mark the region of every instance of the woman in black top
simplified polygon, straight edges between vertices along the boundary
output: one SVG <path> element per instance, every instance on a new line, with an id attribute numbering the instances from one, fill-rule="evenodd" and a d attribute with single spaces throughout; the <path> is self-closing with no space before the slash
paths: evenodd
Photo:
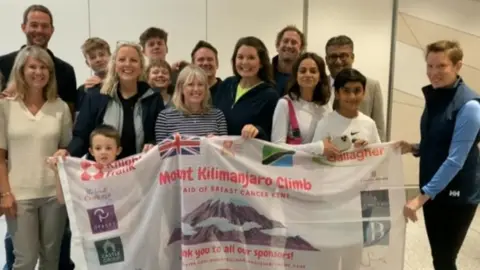
<path id="1" fill-rule="evenodd" d="M 273 82 L 273 73 L 267 48 L 261 40 L 255 37 L 244 37 L 239 40 L 236 45 L 231 59 L 234 76 L 228 78 L 219 85 L 217 92 L 214 98 L 214 106 L 222 110 L 226 118 L 229 135 L 241 135 L 246 138 L 258 138 L 266 141 L 270 141 L 273 115 L 279 97 Z"/>

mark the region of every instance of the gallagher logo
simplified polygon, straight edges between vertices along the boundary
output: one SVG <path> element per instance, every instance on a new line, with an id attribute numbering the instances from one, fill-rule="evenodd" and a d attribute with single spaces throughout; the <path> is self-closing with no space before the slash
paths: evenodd
<path id="1" fill-rule="evenodd" d="M 107 165 L 103 165 L 95 162 L 83 160 L 81 164 L 82 173 L 80 177 L 82 181 L 86 181 L 97 180 L 111 176 L 121 175 L 129 172 L 135 170 L 135 162 L 140 159 L 141 155 L 136 155 L 138 156 L 133 156 L 125 159 L 119 160 Z"/>

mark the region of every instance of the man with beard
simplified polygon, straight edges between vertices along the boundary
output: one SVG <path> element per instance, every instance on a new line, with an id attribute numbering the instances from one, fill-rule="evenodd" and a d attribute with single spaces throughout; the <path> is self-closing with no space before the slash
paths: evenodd
<path id="1" fill-rule="evenodd" d="M 34 45 L 39 46 L 47 50 L 54 63 L 59 97 L 69 105 L 73 117 L 74 115 L 74 106 L 76 99 L 76 79 L 74 70 L 72 66 L 66 62 L 56 57 L 48 48 L 49 41 L 54 31 L 53 20 L 52 14 L 48 8 L 42 5 L 31 5 L 25 11 L 23 15 L 23 22 L 21 27 L 27 38 L 27 45 Z M 67 226 L 61 248 L 59 268 L 67 270 L 74 269 L 74 266 L 70 259 L 70 245 L 71 235 L 67 221 Z M 9 78 L 16 57 L 19 51 L 15 51 L 0 57 L 0 72 L 7 78 Z M 5 239 L 6 256 L 7 262 L 3 269 L 11 269 L 15 258 L 13 252 L 13 246 L 11 238 L 7 235 Z M 9 83 L 1 96 L 8 96 L 15 95 L 15 85 Z"/>
<path id="2" fill-rule="evenodd" d="M 341 35 L 329 39 L 325 47 L 326 53 L 326 63 L 330 72 L 331 80 L 331 85 L 333 85 L 336 75 L 342 70 L 346 68 L 352 68 L 354 60 L 354 42 L 347 36 Z M 370 117 L 375 121 L 381 141 L 385 141 L 386 137 L 385 124 L 382 93 L 379 82 L 370 78 L 367 78 L 364 100 L 360 105 L 359 110 L 364 114 Z M 331 95 L 329 103 L 333 108 L 336 106 L 335 96 Z"/>
<path id="3" fill-rule="evenodd" d="M 23 22 L 21 26 L 22 30 L 25 34 L 27 39 L 27 45 L 23 45 L 22 48 L 28 45 L 35 45 L 46 49 L 52 58 L 55 66 L 55 72 L 57 80 L 57 87 L 59 97 L 68 104 L 71 110 L 72 116 L 74 115 L 74 106 L 76 99 L 76 79 L 74 70 L 72 66 L 59 58 L 55 57 L 53 53 L 48 48 L 49 41 L 54 31 L 53 18 L 49 9 L 42 5 L 32 5 L 26 9 L 23 15 Z M 18 50 L 5 55 L 0 56 L 0 72 L 4 74 L 4 76 L 8 81 L 16 56 L 20 50 Z M 5 83 L 6 91 L 3 95 L 12 95 L 15 91 L 14 85 L 6 85 Z M 2 86 L 1 90 L 5 90 Z"/>
<path id="4" fill-rule="evenodd" d="M 276 48 L 278 55 L 272 58 L 272 63 L 274 70 L 274 77 L 276 84 L 276 88 L 278 92 L 280 97 L 285 94 L 285 89 L 287 86 L 288 80 L 292 71 L 293 64 L 305 47 L 305 38 L 303 33 L 295 26 L 289 25 L 284 28 L 277 34 L 276 41 Z"/>
<path id="5" fill-rule="evenodd" d="M 222 80 L 220 78 L 216 77 L 216 73 L 218 68 L 218 52 L 216 48 L 208 42 L 201 40 L 196 45 L 192 51 L 191 54 L 192 63 L 202 68 L 206 73 L 208 77 L 208 82 L 212 100 L 217 90 L 218 86 Z"/>

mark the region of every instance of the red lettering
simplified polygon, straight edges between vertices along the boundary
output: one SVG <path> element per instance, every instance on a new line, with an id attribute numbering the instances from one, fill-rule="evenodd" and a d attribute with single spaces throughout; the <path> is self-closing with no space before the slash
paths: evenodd
<path id="1" fill-rule="evenodd" d="M 311 190 L 312 186 L 312 184 L 307 180 L 305 178 L 301 179 L 294 179 L 283 177 L 277 177 L 276 182 L 277 186 L 282 189 L 297 190 L 302 190 L 307 191 Z"/>
<path id="2" fill-rule="evenodd" d="M 330 157 L 327 158 L 328 161 L 333 162 L 356 161 L 363 161 L 371 157 L 378 157 L 384 155 L 384 150 L 386 150 L 382 147 L 378 147 L 374 148 L 367 148 L 359 150 L 346 152 L 342 153 L 342 154 Z"/>
<path id="3" fill-rule="evenodd" d="M 191 168 L 187 168 L 189 169 L 177 169 L 173 171 L 167 172 L 160 172 L 159 177 L 159 183 L 162 185 L 169 184 L 178 180 L 194 181 L 193 177 L 192 172 L 193 174 L 193 169 Z"/>

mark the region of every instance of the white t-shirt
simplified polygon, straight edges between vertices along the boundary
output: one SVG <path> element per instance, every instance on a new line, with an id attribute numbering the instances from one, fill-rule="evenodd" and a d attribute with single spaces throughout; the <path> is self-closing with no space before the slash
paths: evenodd
<path id="1" fill-rule="evenodd" d="M 302 145 L 289 145 L 292 149 L 309 152 L 315 154 L 321 154 L 323 151 L 323 146 L 316 142 L 312 141 L 318 121 L 322 119 L 326 115 L 331 112 L 331 108 L 327 105 L 318 105 L 312 102 L 309 102 L 302 99 L 292 100 L 292 101 L 299 127 L 302 141 Z M 278 102 L 273 116 L 271 142 L 279 144 L 286 144 L 287 135 L 290 131 L 290 122 L 288 102 L 282 97 Z"/>
<path id="2" fill-rule="evenodd" d="M 356 118 L 347 118 L 341 115 L 337 111 L 333 111 L 318 122 L 314 135 L 313 141 L 319 141 L 329 137 L 333 140 L 343 137 L 353 143 L 353 140 L 358 139 L 366 140 L 370 144 L 380 143 L 381 142 L 375 122 L 371 118 L 360 112 L 359 112 Z"/>
<path id="3" fill-rule="evenodd" d="M 325 216 L 327 216 L 332 220 L 336 219 L 341 220 L 349 219 L 353 222 L 345 222 L 321 224 L 314 234 L 323 239 L 330 239 L 329 244 L 333 247 L 346 247 L 363 243 L 363 229 L 362 222 L 353 220 L 361 220 L 362 216 L 362 210 L 360 196 L 360 191 L 357 186 L 341 191 L 344 197 L 349 199 L 341 202 L 343 204 L 329 203 L 320 206 Z M 370 144 L 380 143 L 380 139 L 377 131 L 375 122 L 369 117 L 360 112 L 356 118 L 347 118 L 341 115 L 337 112 L 333 111 L 318 122 L 313 141 L 318 141 L 330 137 L 334 140 L 337 138 L 344 138 L 351 143 L 352 148 L 354 139 L 361 139 L 365 140 Z"/>

